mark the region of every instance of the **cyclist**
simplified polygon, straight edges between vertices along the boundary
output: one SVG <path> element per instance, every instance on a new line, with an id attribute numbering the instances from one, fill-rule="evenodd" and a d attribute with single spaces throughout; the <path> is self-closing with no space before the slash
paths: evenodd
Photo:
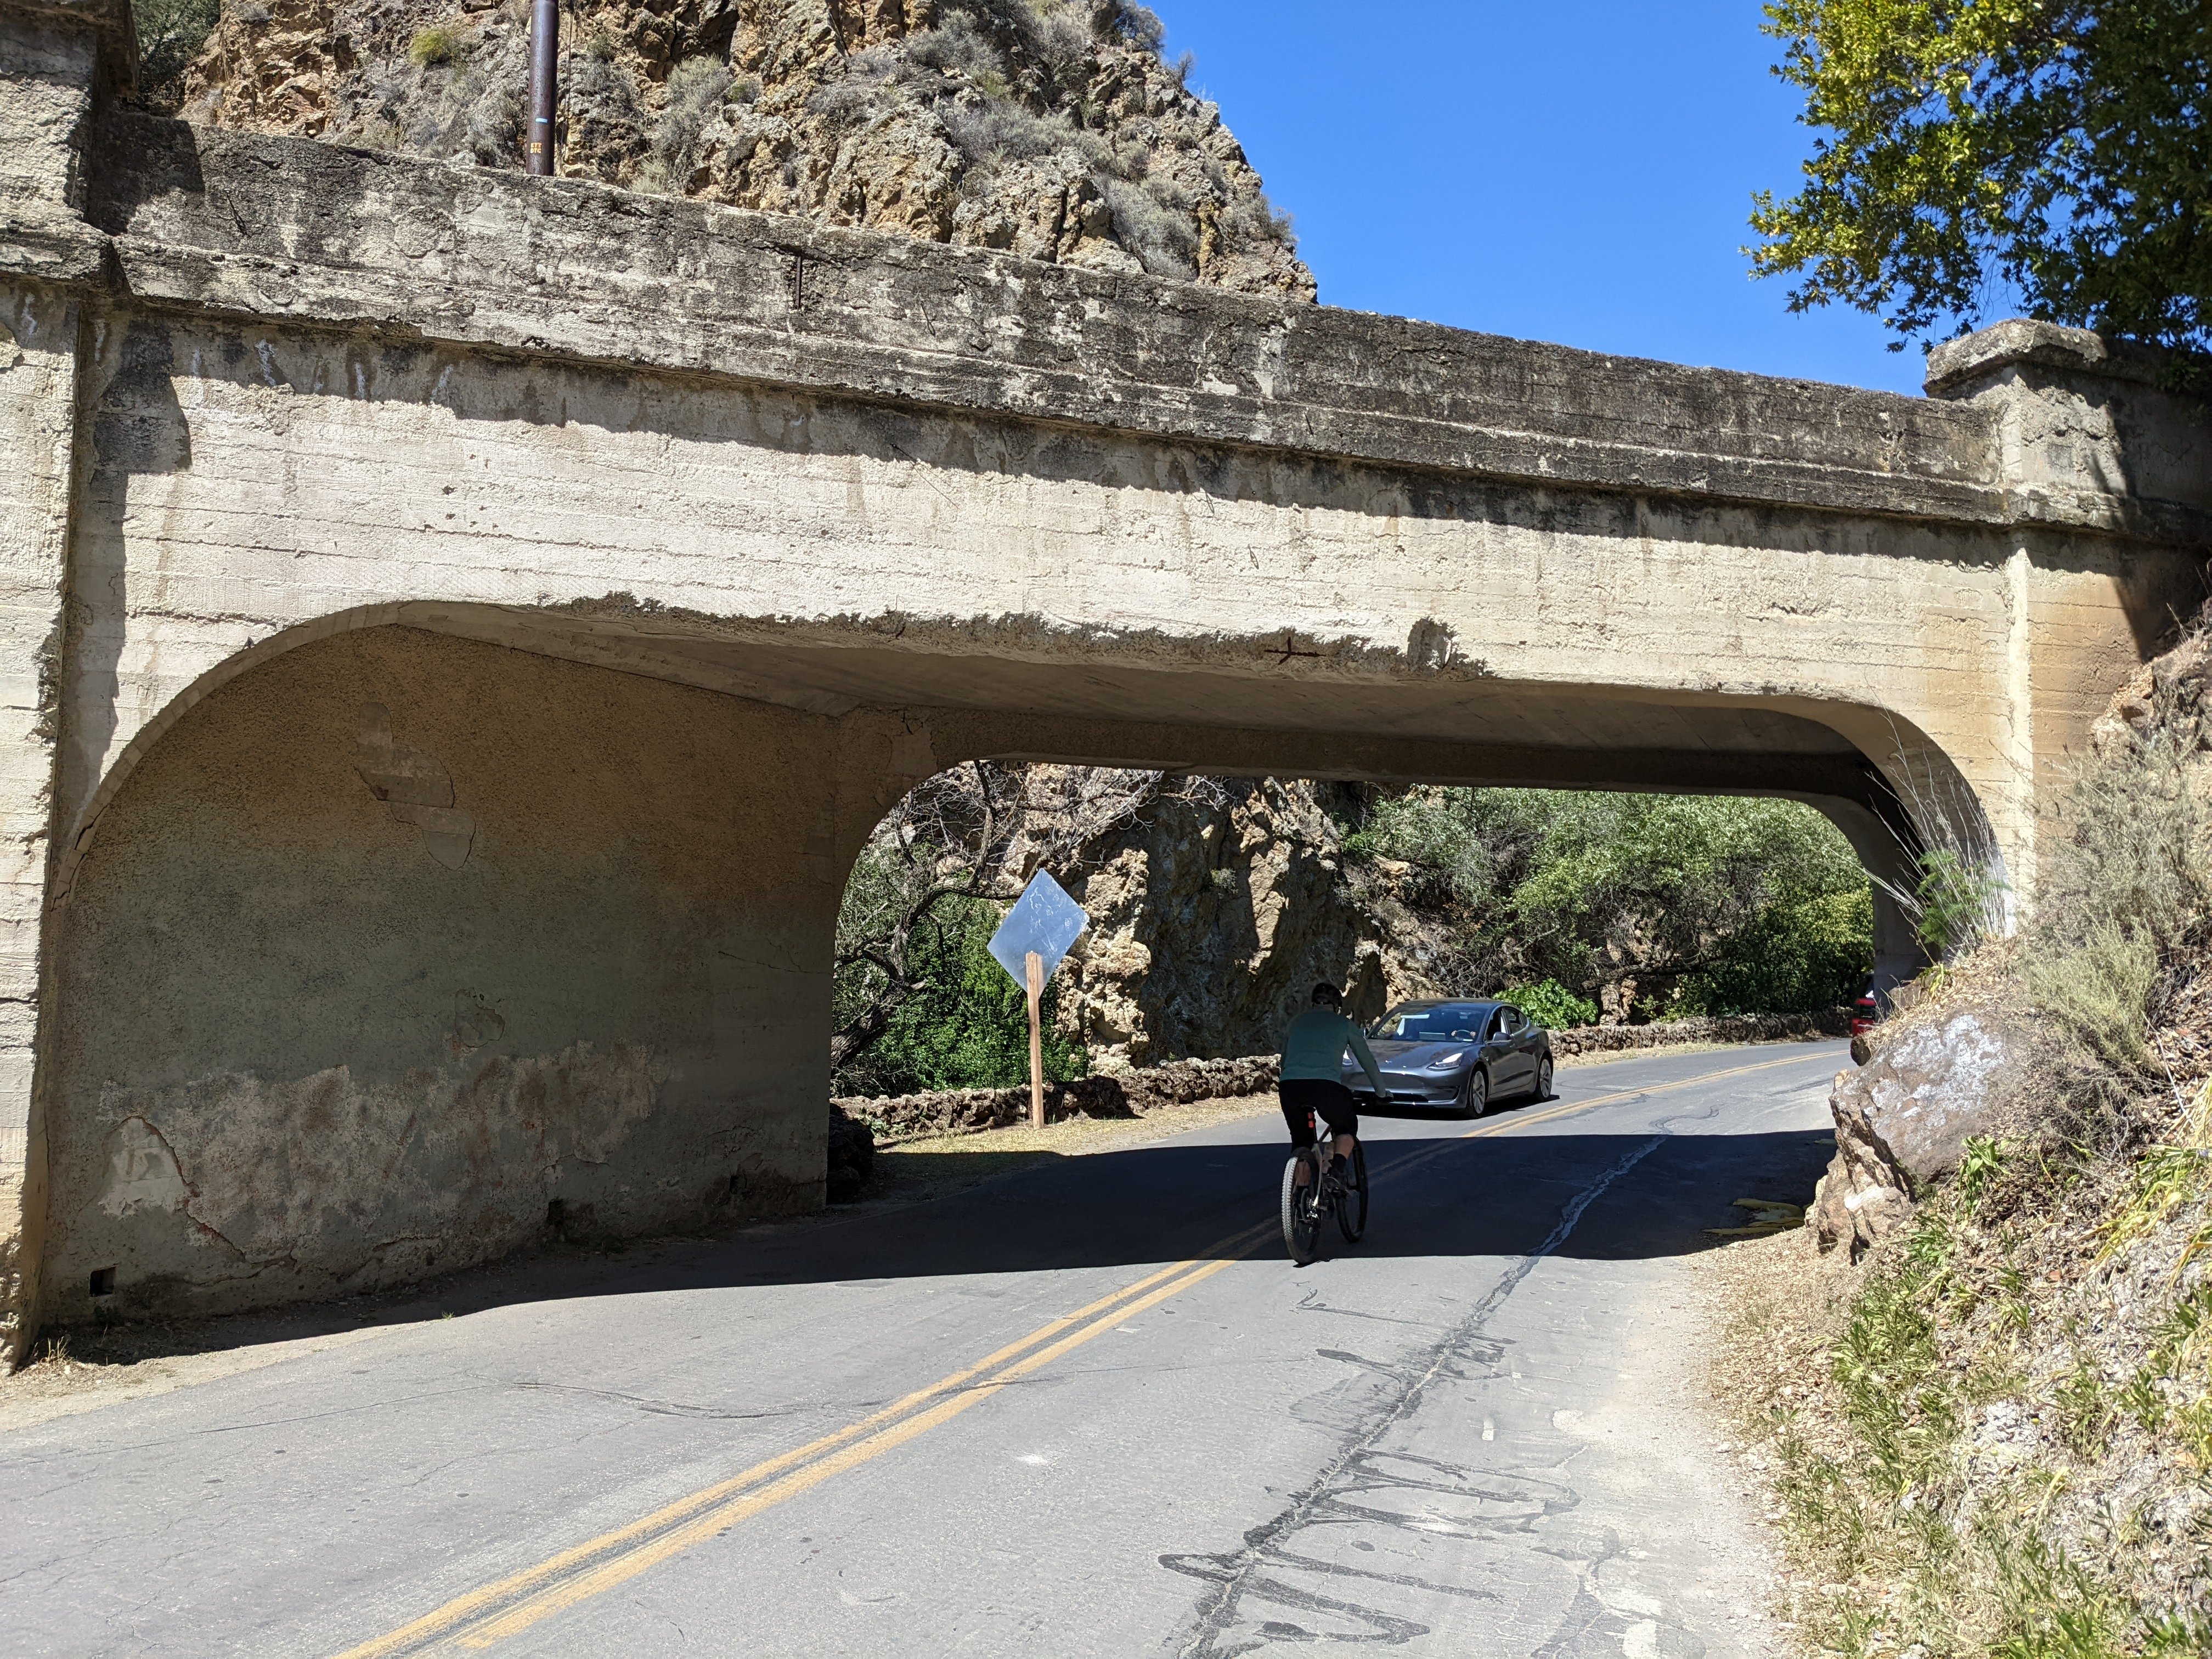
<path id="1" fill-rule="evenodd" d="M 1294 1018 L 1285 1035 L 1280 1068 L 1279 1097 L 1294 1147 L 1302 1151 L 1316 1145 L 1315 1115 L 1325 1120 L 1334 1137 L 1333 1147 L 1335 1160 L 1351 1158 L 1358 1124 L 1356 1097 L 1342 1080 L 1342 1061 L 1347 1048 L 1357 1057 L 1380 1103 L 1389 1095 L 1363 1031 L 1342 1012 L 1343 996 L 1335 985 L 1324 983 L 1314 987 L 1311 1008 Z M 1297 1186 L 1307 1185 L 1310 1172 L 1302 1159 L 1294 1176 Z"/>

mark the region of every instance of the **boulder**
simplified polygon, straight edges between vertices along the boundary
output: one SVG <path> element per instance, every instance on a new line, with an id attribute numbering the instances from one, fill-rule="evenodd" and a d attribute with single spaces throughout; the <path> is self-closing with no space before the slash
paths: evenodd
<path id="1" fill-rule="evenodd" d="M 1837 1154 L 1819 1187 L 1809 1218 L 1823 1250 L 1847 1244 L 1854 1255 L 1895 1230 L 1929 1183 L 1957 1172 L 1970 1138 L 1996 1133 L 2016 1085 L 2034 1063 L 2027 1038 L 1989 1010 L 1954 1009 L 1905 1021 L 1884 1035 L 1881 1046 L 1862 1067 L 1838 1073 L 1828 1103 L 1836 1127 Z"/>
<path id="2" fill-rule="evenodd" d="M 872 1174 L 874 1149 L 873 1132 L 868 1123 L 848 1115 L 838 1104 L 830 1105 L 827 1150 L 827 1197 L 830 1203 L 849 1202 L 858 1198 Z"/>

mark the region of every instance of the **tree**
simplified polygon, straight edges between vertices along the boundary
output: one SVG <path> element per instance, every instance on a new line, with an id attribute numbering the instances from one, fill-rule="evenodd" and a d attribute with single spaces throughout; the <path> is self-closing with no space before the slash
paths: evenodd
<path id="1" fill-rule="evenodd" d="M 1452 960 L 1438 965 L 1456 992 L 1472 996 L 1548 983 L 1561 1006 L 1589 995 L 1611 1020 L 1627 1018 L 1639 1005 L 1663 1015 L 1796 1012 L 1836 1006 L 1871 965 L 1871 896 L 1867 878 L 1844 837 L 1812 808 L 1791 801 L 1517 789 L 1423 788 L 1378 801 L 1346 851 L 1386 856 L 1415 866 L 1404 896 L 1414 907 L 1443 914 L 1458 941 Z"/>
<path id="2" fill-rule="evenodd" d="M 858 1091 L 1012 1084 L 1027 1076 L 1025 993 L 1007 979 L 983 948 L 1001 915 L 1039 866 L 1066 880 L 1081 876 L 1110 836 L 1165 795 L 1208 798 L 1219 791 L 1209 780 L 1169 778 L 1158 771 L 974 762 L 935 775 L 910 793 L 878 826 L 849 876 L 841 907 L 834 968 L 831 1067 L 840 1087 Z M 1054 1047 L 1047 1068 L 1059 1077 L 1078 1060 Z M 862 1063 L 882 1043 L 897 1051 Z"/>
<path id="3" fill-rule="evenodd" d="M 2201 0 L 1778 0 L 1765 7 L 1767 32 L 1787 43 L 1775 73 L 1807 93 L 1804 123 L 1833 136 L 1816 139 L 1801 191 L 1783 203 L 1760 192 L 1750 223 L 1765 240 L 1748 252 L 1757 276 L 1794 275 L 1793 311 L 1838 301 L 1875 314 L 1906 338 L 1977 327 L 1995 296 L 2009 288 L 2031 316 L 2160 344 L 2203 346 L 2212 326 L 2212 116 L 2205 95 L 2212 64 L 2212 6 Z"/>

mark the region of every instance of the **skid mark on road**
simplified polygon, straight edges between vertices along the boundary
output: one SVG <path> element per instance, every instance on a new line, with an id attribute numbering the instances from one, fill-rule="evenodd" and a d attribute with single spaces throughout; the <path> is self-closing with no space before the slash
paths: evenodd
<path id="1" fill-rule="evenodd" d="M 1347 1641 L 1397 1645 L 1426 1633 L 1428 1627 L 1390 1613 L 1297 1587 L 1289 1575 L 1321 1571 L 1334 1583 L 1371 1576 L 1445 1595 L 1465 1594 L 1456 1587 L 1411 1577 L 1342 1570 L 1301 1553 L 1297 1540 L 1311 1528 L 1358 1518 L 1429 1534 L 1472 1537 L 1528 1528 L 1559 1507 L 1571 1507 L 1575 1498 L 1565 1486 L 1518 1476 L 1443 1465 L 1376 1449 L 1384 1435 L 1410 1416 L 1437 1381 L 1483 1358 L 1482 1328 L 1538 1264 L 1564 1243 L 1590 1205 L 1669 1139 L 1655 1134 L 1603 1170 L 1567 1204 L 1551 1233 L 1524 1257 L 1417 1364 L 1397 1371 L 1398 1386 L 1384 1393 L 1321 1475 L 1270 1521 L 1248 1532 L 1243 1549 L 1218 1555 L 1163 1555 L 1161 1565 L 1211 1583 L 1176 1650 L 1186 1659 L 1231 1659 L 1274 1639 Z M 1353 1629 L 1321 1632 L 1259 1615 L 1247 1602 L 1307 1613 L 1323 1612 L 1352 1623 Z M 1421 1493 L 1447 1491 L 1474 1502 L 1456 1509 L 1423 1499 Z"/>

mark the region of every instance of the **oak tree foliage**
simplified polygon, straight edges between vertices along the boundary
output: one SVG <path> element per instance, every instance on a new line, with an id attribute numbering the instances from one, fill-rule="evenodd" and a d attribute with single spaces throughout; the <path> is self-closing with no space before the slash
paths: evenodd
<path id="1" fill-rule="evenodd" d="M 1755 275 L 1792 276 L 1791 309 L 1840 302 L 1877 315 L 1903 337 L 1978 327 L 1999 305 L 2044 319 L 2169 346 L 2208 343 L 2207 294 L 2212 294 L 2212 130 L 2205 94 L 2212 63 L 2212 0 L 1773 0 L 1765 28 L 1784 44 L 1777 75 L 1805 92 L 1804 123 L 1820 131 L 1796 196 L 1757 195 L 1751 222 L 1764 240 L 1748 250 Z"/>

